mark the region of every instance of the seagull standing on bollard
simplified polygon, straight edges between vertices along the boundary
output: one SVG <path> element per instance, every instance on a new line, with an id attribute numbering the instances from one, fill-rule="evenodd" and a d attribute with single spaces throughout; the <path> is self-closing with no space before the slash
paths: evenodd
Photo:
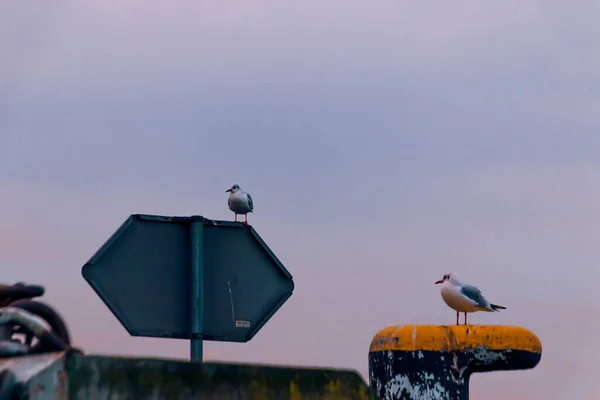
<path id="1" fill-rule="evenodd" d="M 228 201 L 229 209 L 235 213 L 235 222 L 237 222 L 237 215 L 240 214 L 244 215 L 245 217 L 244 225 L 248 225 L 247 220 L 247 214 L 253 211 L 253 202 L 252 198 L 250 194 L 243 191 L 238 184 L 234 184 L 225 192 L 229 192 L 230 194 Z"/>
<path id="2" fill-rule="evenodd" d="M 467 325 L 467 313 L 473 313 L 477 311 L 493 312 L 507 308 L 502 306 L 489 303 L 478 288 L 461 282 L 455 273 L 447 273 L 442 279 L 435 282 L 435 284 L 442 284 L 440 292 L 444 301 L 448 306 L 456 311 L 457 325 L 459 325 L 459 313 L 464 312 L 464 324 Z"/>

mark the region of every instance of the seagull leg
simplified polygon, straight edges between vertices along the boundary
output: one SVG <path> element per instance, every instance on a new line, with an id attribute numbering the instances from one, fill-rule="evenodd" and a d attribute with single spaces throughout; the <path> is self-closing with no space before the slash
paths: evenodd
<path id="1" fill-rule="evenodd" d="M 235 213 L 235 222 L 237 222 L 237 213 Z"/>
<path id="2" fill-rule="evenodd" d="M 247 218 L 247 214 L 245 214 L 245 220 L 243 224 L 247 226 L 248 225 Z"/>
<path id="3" fill-rule="evenodd" d="M 464 313 L 465 319 L 465 326 L 467 323 L 467 312 Z"/>
<path id="4" fill-rule="evenodd" d="M 457 310 L 456 315 L 457 321 L 456 319 L 456 324 L 459 325 L 459 313 Z"/>

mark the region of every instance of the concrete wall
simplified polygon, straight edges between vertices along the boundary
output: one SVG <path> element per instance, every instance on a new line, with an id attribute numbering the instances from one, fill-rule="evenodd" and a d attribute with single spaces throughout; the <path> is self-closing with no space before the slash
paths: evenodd
<path id="1" fill-rule="evenodd" d="M 376 399 L 357 371 L 344 370 L 258 365 L 215 363 L 194 364 L 184 361 L 93 356 L 85 356 L 77 354 L 58 354 L 23 358 L 19 361 L 25 370 L 36 364 L 45 366 L 42 370 L 38 367 L 33 374 L 21 374 L 22 392 L 30 399 L 38 400 L 57 399 L 107 400 L 184 399 L 204 399 L 257 400 L 278 399 L 307 400 Z M 12 364 L 18 369 L 18 364 Z"/>

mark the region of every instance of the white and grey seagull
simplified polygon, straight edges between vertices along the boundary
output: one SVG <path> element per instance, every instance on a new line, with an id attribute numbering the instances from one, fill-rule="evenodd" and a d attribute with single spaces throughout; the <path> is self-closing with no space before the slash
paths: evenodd
<path id="1" fill-rule="evenodd" d="M 477 311 L 494 312 L 507 308 L 499 305 L 492 304 L 485 298 L 477 287 L 463 283 L 459 280 L 458 275 L 454 273 L 449 273 L 444 275 L 442 279 L 435 282 L 435 284 L 442 284 L 440 292 L 444 301 L 448 306 L 456 311 L 457 325 L 459 325 L 459 312 L 464 313 L 464 324 L 467 325 L 467 313 L 473 313 Z"/>
<path id="2" fill-rule="evenodd" d="M 235 213 L 235 220 L 237 223 L 237 215 L 241 214 L 245 216 L 244 224 L 248 226 L 247 219 L 247 214 L 253 211 L 253 202 L 252 198 L 250 194 L 243 191 L 238 184 L 234 184 L 225 192 L 229 192 L 230 194 L 228 201 L 229 209 Z"/>

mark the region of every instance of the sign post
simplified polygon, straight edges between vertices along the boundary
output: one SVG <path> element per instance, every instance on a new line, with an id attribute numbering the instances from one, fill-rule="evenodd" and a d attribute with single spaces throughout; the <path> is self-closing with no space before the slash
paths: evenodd
<path id="1" fill-rule="evenodd" d="M 135 214 L 130 216 L 82 268 L 82 275 L 115 316 L 132 336 L 190 339 L 190 356 L 192 361 L 202 362 L 204 340 L 235 342 L 246 342 L 252 339 L 256 334 L 292 294 L 294 287 L 293 278 L 253 228 L 242 223 L 207 219 L 201 216 L 178 217 Z"/>
<path id="2" fill-rule="evenodd" d="M 203 296 L 203 290 L 204 270 L 202 254 L 203 250 L 202 238 L 203 228 L 202 222 L 194 221 L 191 224 L 191 271 L 192 297 L 192 313 L 191 317 L 192 325 L 191 354 L 191 361 L 202 361 L 202 356 L 203 346 L 202 339 L 196 336 L 202 334 L 204 313 Z"/>

